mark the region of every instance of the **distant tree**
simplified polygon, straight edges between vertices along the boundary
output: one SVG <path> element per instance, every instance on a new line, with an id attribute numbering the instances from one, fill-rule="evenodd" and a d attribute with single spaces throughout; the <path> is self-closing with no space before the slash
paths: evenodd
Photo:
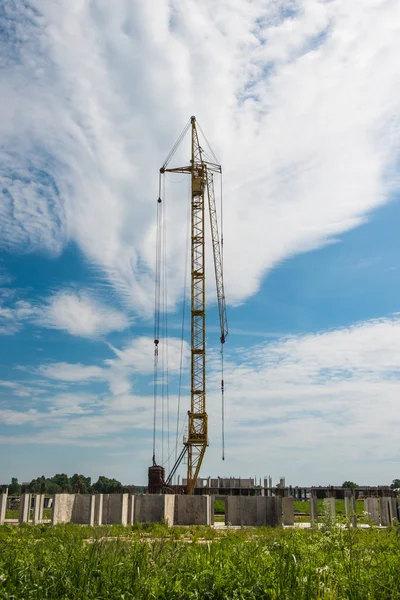
<path id="1" fill-rule="evenodd" d="M 32 480 L 29 485 L 29 491 L 32 493 L 41 493 L 43 485 L 44 485 L 44 491 L 48 491 L 46 489 L 46 483 L 48 480 L 43 476 L 37 478 Z"/>
<path id="2" fill-rule="evenodd" d="M 400 479 L 394 479 L 390 487 L 393 490 L 400 490 Z"/>
<path id="3" fill-rule="evenodd" d="M 92 492 L 91 479 L 89 476 L 88 478 L 81 474 L 74 474 L 70 479 L 70 483 L 72 487 L 72 492 L 77 493 L 86 494 Z"/>
<path id="4" fill-rule="evenodd" d="M 22 486 L 18 483 L 18 479 L 14 477 L 11 479 L 11 483 L 8 487 L 8 493 L 10 496 L 13 495 L 20 495 L 21 493 L 21 488 Z"/>
<path id="5" fill-rule="evenodd" d="M 56 484 L 60 489 L 63 492 L 71 492 L 72 488 L 71 481 L 67 474 L 57 474 L 51 478 L 52 483 Z"/>
<path id="6" fill-rule="evenodd" d="M 360 487 L 355 483 L 351 481 L 345 481 L 342 485 L 343 488 L 350 488 L 352 489 Z"/>
<path id="7" fill-rule="evenodd" d="M 121 482 L 115 479 L 110 479 L 104 476 L 99 476 L 98 481 L 93 485 L 93 489 L 98 493 L 114 493 L 118 491 L 122 486 Z"/>

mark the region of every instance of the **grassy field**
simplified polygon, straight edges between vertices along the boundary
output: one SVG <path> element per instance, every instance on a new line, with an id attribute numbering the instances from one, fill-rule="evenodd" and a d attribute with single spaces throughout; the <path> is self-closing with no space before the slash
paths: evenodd
<path id="1" fill-rule="evenodd" d="M 14 509 L 12 510 L 7 510 L 5 514 L 5 518 L 8 519 L 18 519 L 19 515 L 19 511 L 18 509 Z M 43 519 L 46 520 L 51 520 L 52 510 L 51 508 L 49 509 L 44 509 L 43 512 Z M 33 511 L 31 509 L 31 519 L 32 517 L 32 513 Z"/>
<path id="2" fill-rule="evenodd" d="M 188 599 L 207 600 L 318 599 L 383 600 L 400 598 L 400 536 L 397 528 L 357 530 L 339 528 L 327 522 L 318 530 L 289 530 L 261 528 L 218 531 L 208 527 L 170 528 L 161 525 L 128 527 L 112 526 L 93 528 L 69 524 L 64 526 L 0 526 L 0 598 L 15 599 L 106 600 Z"/>

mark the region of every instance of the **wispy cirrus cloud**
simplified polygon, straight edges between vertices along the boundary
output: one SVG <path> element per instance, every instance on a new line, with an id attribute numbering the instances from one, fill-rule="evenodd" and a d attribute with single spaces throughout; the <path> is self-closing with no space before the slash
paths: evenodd
<path id="1" fill-rule="evenodd" d="M 400 83 L 397 60 L 400 49 L 400 9 L 397 0 L 275 2 L 271 0 L 228 0 L 224 3 L 161 0 L 156 12 L 148 2 L 83 5 L 76 0 L 36 1 L 23 5 L 5 1 L 4 30 L 12 29 L 13 43 L 4 48 L 0 84 L 3 101 L 0 122 L 3 202 L 0 211 L 3 247 L 27 251 L 40 248 L 56 255 L 72 239 L 94 267 L 137 312 L 151 312 L 154 253 L 154 223 L 157 170 L 189 115 L 197 114 L 223 164 L 226 173 L 225 266 L 228 301 L 239 303 L 255 292 L 264 274 L 286 257 L 324 245 L 365 220 L 372 209 L 387 201 L 398 182 L 394 170 L 398 154 Z M 170 296 L 180 296 L 184 248 L 185 209 L 171 189 L 169 204 L 170 230 L 169 240 Z"/>
<path id="2" fill-rule="evenodd" d="M 122 331 L 128 328 L 132 322 L 123 312 L 111 307 L 98 298 L 84 290 L 61 290 L 44 299 L 31 301 L 16 299 L 15 290 L 9 289 L 8 294 L 4 294 L 5 298 L 0 298 L 0 333 L 6 335 L 12 335 L 20 331 L 25 324 L 34 324 L 45 328 L 63 330 L 71 335 L 89 338 L 94 338 L 105 335 L 114 331 Z"/>

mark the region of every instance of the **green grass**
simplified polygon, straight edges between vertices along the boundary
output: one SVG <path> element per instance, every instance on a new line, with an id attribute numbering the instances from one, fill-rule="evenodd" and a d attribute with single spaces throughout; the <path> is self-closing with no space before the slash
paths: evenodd
<path id="1" fill-rule="evenodd" d="M 308 500 L 303 501 L 294 501 L 294 510 L 301 513 L 310 514 L 310 505 Z M 345 500 L 336 500 L 336 512 L 337 516 L 345 516 Z M 361 515 L 364 511 L 364 502 L 364 500 L 356 501 L 356 514 Z M 324 500 L 317 500 L 318 508 L 318 513 L 322 515 L 324 514 Z"/>
<path id="2" fill-rule="evenodd" d="M 19 511 L 18 509 L 14 509 L 12 510 L 6 510 L 5 517 L 5 519 L 14 519 L 14 520 L 19 518 Z M 52 513 L 52 509 L 48 509 L 44 509 L 43 512 L 43 519 L 46 520 L 51 520 Z M 32 510 L 31 512 L 31 519 L 32 517 Z"/>
<path id="3" fill-rule="evenodd" d="M 216 531 L 209 527 L 169 528 L 164 525 L 108 526 L 97 528 L 76 525 L 0 527 L 0 598 L 48 600 L 143 600 L 154 599 L 238 600 L 291 599 L 386 600 L 400 598 L 400 536 L 396 528 L 358 530 L 338 528 L 326 521 L 319 530 L 287 530 L 262 528 Z M 112 540 L 105 541 L 104 536 L 112 536 Z"/>

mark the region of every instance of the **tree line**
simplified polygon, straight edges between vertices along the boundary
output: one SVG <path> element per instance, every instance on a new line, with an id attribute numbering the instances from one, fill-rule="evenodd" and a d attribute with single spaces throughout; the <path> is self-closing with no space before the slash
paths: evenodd
<path id="1" fill-rule="evenodd" d="M 342 485 L 343 488 L 349 488 L 354 489 L 359 488 L 359 485 L 351 481 L 344 481 Z M 400 491 L 400 479 L 394 479 L 389 487 L 393 490 L 396 491 Z"/>
<path id="2" fill-rule="evenodd" d="M 21 494 L 23 486 L 25 492 L 50 494 L 63 493 L 79 493 L 83 494 L 112 493 L 123 491 L 124 487 L 120 481 L 103 476 L 99 476 L 98 480 L 93 484 L 91 478 L 80 474 L 74 474 L 71 478 L 66 474 L 57 474 L 49 478 L 42 476 L 32 480 L 29 484 L 23 484 L 19 483 L 17 478 L 13 477 L 8 487 L 9 496 Z"/>
<path id="3" fill-rule="evenodd" d="M 49 494 L 64 493 L 79 493 L 83 494 L 110 493 L 115 493 L 123 491 L 125 489 L 121 482 L 113 478 L 109 478 L 104 476 L 99 476 L 98 480 L 92 484 L 90 477 L 86 477 L 81 474 L 75 474 L 71 477 L 65 474 L 57 474 L 50 478 L 42 476 L 32 480 L 29 484 L 25 485 L 25 491 L 33 493 L 45 493 Z M 10 496 L 20 494 L 23 486 L 18 481 L 18 479 L 13 477 L 8 487 L 8 492 Z M 400 493 L 400 479 L 394 479 L 391 483 L 390 488 Z M 345 488 L 358 488 L 359 485 L 351 481 L 346 481 L 341 486 Z"/>

